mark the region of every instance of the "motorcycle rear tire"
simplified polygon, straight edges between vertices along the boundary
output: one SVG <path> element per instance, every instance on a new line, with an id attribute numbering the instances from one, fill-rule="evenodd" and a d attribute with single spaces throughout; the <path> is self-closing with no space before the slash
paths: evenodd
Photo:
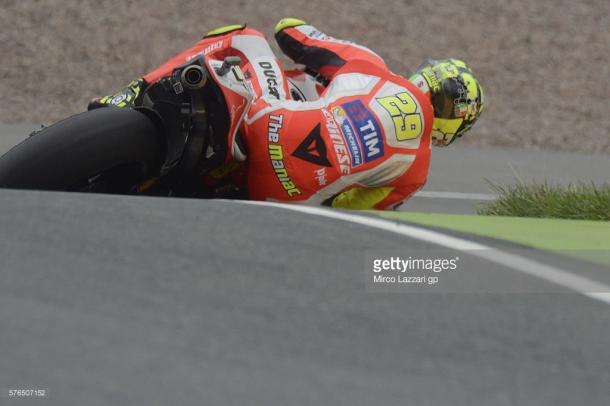
<path id="1" fill-rule="evenodd" d="M 158 166 L 164 149 L 164 144 L 156 126 L 146 115 L 134 109 L 108 107 L 88 111 L 68 118 L 44 129 L 14 147 L 0 158 L 0 188 L 68 191 L 97 191 L 88 187 L 94 178 L 111 173 L 114 184 L 105 187 L 101 192 L 118 193 L 125 193 L 138 182 L 150 177 Z"/>

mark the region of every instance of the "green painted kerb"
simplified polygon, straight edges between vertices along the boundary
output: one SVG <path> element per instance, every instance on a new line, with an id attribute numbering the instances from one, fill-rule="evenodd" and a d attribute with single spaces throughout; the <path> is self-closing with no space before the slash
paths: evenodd
<path id="1" fill-rule="evenodd" d="M 573 220 L 493 216 L 440 214 L 431 213 L 389 212 L 375 211 L 375 213 L 383 217 L 452 230 L 471 233 L 477 235 L 505 240 L 545 250 L 560 251 L 565 254 L 587 259 L 606 264 L 610 264 L 610 222 L 602 221 Z"/>

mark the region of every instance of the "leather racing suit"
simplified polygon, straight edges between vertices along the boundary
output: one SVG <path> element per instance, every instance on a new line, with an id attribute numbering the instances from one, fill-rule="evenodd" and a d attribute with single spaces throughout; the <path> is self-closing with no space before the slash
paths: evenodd
<path id="1" fill-rule="evenodd" d="M 419 189 L 426 181 L 430 160 L 430 137 L 433 119 L 433 110 L 429 97 L 406 79 L 391 72 L 381 58 L 368 48 L 328 36 L 300 20 L 286 19 L 277 24 L 275 37 L 282 51 L 296 63 L 304 65 L 307 71 L 323 79 L 326 86 L 322 86 L 302 71 L 284 71 L 262 33 L 244 26 L 229 26 L 211 32 L 191 48 L 181 53 L 145 76 L 144 81 L 150 84 L 171 73 L 175 67 L 198 55 L 208 55 L 221 60 L 228 56 L 239 56 L 244 77 L 249 80 L 257 96 L 246 116 L 239 133 L 241 148 L 231 147 L 231 159 L 245 161 L 249 199 L 361 209 L 386 209 L 395 207 Z"/>

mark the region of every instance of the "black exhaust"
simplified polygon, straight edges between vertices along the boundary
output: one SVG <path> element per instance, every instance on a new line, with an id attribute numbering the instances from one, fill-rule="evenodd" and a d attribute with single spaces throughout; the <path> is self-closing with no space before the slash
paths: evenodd
<path id="1" fill-rule="evenodd" d="M 207 74 L 204 68 L 200 66 L 196 65 L 190 65 L 183 69 L 181 76 L 181 81 L 185 87 L 189 89 L 194 90 L 200 89 L 204 87 L 207 81 Z"/>

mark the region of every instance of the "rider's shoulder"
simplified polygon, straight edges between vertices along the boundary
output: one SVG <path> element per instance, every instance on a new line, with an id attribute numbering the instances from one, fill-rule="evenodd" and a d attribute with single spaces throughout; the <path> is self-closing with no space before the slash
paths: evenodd
<path id="1" fill-rule="evenodd" d="M 330 84 L 331 87 L 342 88 L 348 87 L 350 89 L 355 87 L 362 88 L 367 88 L 374 87 L 380 80 L 390 82 L 403 88 L 419 93 L 415 86 L 404 77 L 391 71 L 385 66 L 381 66 L 370 61 L 356 59 L 348 62 L 338 70 Z"/>
<path id="2" fill-rule="evenodd" d="M 359 73 L 371 75 L 382 76 L 386 76 L 391 73 L 387 67 L 364 59 L 354 59 L 346 62 L 335 74 L 338 75 L 345 73 Z"/>

